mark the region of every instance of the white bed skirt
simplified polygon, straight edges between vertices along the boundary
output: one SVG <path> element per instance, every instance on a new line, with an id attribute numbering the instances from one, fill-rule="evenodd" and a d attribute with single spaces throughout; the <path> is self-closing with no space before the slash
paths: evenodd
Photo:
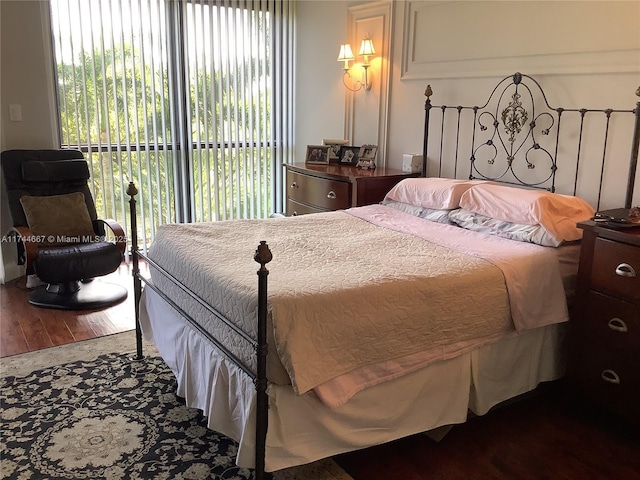
<path id="1" fill-rule="evenodd" d="M 566 324 L 556 324 L 532 330 L 483 347 L 450 360 L 441 361 L 404 376 L 361 391 L 345 404 L 333 409 L 322 404 L 312 392 L 297 397 L 290 386 L 269 385 L 269 425 L 266 444 L 266 471 L 274 471 L 338 454 L 383 443 L 443 426 L 466 422 L 468 410 L 481 416 L 498 403 L 534 389 L 541 382 L 559 379 L 565 371 L 561 345 Z M 141 299 L 140 322 L 145 339 L 153 343 L 177 378 L 179 396 L 184 397 L 187 405 L 202 410 L 208 421 L 208 427 L 240 442 L 236 462 L 239 466 L 253 468 L 255 459 L 255 388 L 252 381 L 235 365 L 217 352 L 211 343 L 189 325 L 157 294 L 146 288 Z"/>

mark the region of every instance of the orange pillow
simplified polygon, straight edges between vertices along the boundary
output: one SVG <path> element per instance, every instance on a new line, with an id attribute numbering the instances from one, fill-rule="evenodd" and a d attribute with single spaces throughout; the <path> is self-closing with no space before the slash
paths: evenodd
<path id="1" fill-rule="evenodd" d="M 582 230 L 577 228 L 576 223 L 590 219 L 596 211 L 585 201 L 577 197 L 538 190 L 533 190 L 486 183 L 474 186 L 465 192 L 460 198 L 460 206 L 468 211 L 496 219 L 521 224 L 542 226 L 556 242 L 580 240 L 582 237 Z"/>

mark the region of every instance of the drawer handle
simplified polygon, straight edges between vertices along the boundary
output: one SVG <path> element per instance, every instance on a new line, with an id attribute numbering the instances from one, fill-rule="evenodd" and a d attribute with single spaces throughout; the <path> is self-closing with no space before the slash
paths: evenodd
<path id="1" fill-rule="evenodd" d="M 627 332 L 628 330 L 626 323 L 621 319 L 619 318 L 611 318 L 608 323 L 608 327 L 613 330 L 619 332 Z"/>
<path id="2" fill-rule="evenodd" d="M 333 191 L 329 191 L 327 195 L 327 198 L 331 199 L 335 199 L 337 196 L 335 192 Z"/>
<path id="3" fill-rule="evenodd" d="M 634 278 L 636 277 L 636 273 L 633 267 L 630 265 L 626 263 L 622 263 L 617 266 L 615 273 L 620 276 Z"/>
<path id="4" fill-rule="evenodd" d="M 298 188 L 298 184 L 294 181 L 291 185 L 290 187 L 293 188 Z"/>
<path id="5" fill-rule="evenodd" d="M 615 371 L 611 370 L 604 370 L 601 375 L 601 378 L 605 381 L 612 384 L 620 384 L 620 379 L 618 375 Z"/>

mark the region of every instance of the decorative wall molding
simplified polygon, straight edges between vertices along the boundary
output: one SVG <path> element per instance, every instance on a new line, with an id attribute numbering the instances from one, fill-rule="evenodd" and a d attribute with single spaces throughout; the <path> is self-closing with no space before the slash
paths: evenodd
<path id="1" fill-rule="evenodd" d="M 350 7 L 348 11 L 347 24 L 347 40 L 353 47 L 356 54 L 362 39 L 368 36 L 373 40 L 376 51 L 376 55 L 371 59 L 371 66 L 368 71 L 372 81 L 372 90 L 353 92 L 345 89 L 345 101 L 344 138 L 349 139 L 352 145 L 373 144 L 378 145 L 376 164 L 381 165 L 386 165 L 390 80 L 392 60 L 391 55 L 391 44 L 393 20 L 393 3 L 389 0 L 384 0 Z"/>
<path id="2" fill-rule="evenodd" d="M 401 80 L 497 76 L 512 71 L 525 71 L 531 74 L 566 74 L 640 72 L 640 1 L 537 1 L 533 2 L 501 1 L 446 1 L 442 2 L 406 0 L 404 4 L 402 63 Z M 522 41 L 523 36 L 531 41 Z M 510 42 L 511 37 L 519 40 Z"/>

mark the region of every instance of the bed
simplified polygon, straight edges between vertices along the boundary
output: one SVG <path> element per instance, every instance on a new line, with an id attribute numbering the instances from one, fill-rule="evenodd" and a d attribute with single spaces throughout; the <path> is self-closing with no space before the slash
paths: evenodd
<path id="1" fill-rule="evenodd" d="M 638 152 L 640 105 L 633 110 L 551 109 L 539 84 L 531 77 L 517 73 L 500 81 L 482 107 L 432 106 L 430 86 L 426 91 L 423 178 L 405 179 L 390 191 L 381 204 L 296 217 L 161 226 L 147 254 L 137 247 L 135 185 L 129 185 L 138 357 L 142 357 L 142 336 L 154 343 L 178 380 L 178 392 L 188 405 L 203 410 L 209 427 L 238 441 L 237 465 L 256 469 L 256 478 L 265 478 L 266 473 L 422 432 L 465 422 L 470 412 L 482 416 L 498 404 L 536 388 L 539 383 L 560 378 L 564 372 L 563 341 L 570 314 L 580 246 L 576 222 L 591 218 L 601 205 L 576 197 L 580 176 L 581 132 L 572 168 L 573 192 L 556 193 L 559 153 L 566 150 L 560 134 L 561 116 L 574 111 L 584 119 L 589 112 L 630 118 L 631 146 L 625 204 L 632 204 Z M 469 173 L 460 180 L 456 171 L 448 179 L 441 174 L 448 159 Z M 139 260 L 149 263 L 150 279 L 140 275 Z M 446 127 L 448 109 L 453 109 L 455 129 Z M 255 268 L 247 259 L 252 252 L 258 265 L 256 289 Z M 459 118 L 466 108 L 472 116 L 467 125 Z M 458 160 L 466 147 L 470 153 L 465 164 Z M 429 159 L 435 160 L 437 173 L 429 174 Z M 447 142 L 455 154 L 443 153 Z M 607 138 L 610 126 L 608 119 L 603 129 Z"/>

